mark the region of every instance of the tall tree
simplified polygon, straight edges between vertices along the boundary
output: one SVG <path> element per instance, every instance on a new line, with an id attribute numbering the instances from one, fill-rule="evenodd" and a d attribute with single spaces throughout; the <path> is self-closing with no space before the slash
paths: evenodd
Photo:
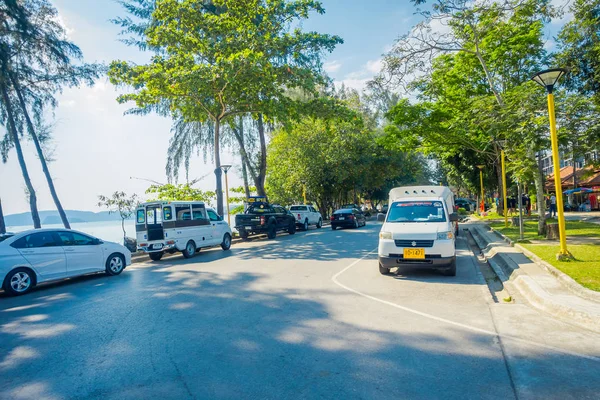
<path id="1" fill-rule="evenodd" d="M 461 124 L 456 118 L 451 126 L 471 137 L 477 135 L 476 141 L 468 141 L 479 148 L 471 148 L 493 165 L 498 192 L 502 192 L 502 180 L 500 164 L 500 154 L 512 131 L 500 129 L 508 124 L 491 123 L 494 118 L 498 121 L 506 104 L 508 93 L 525 81 L 544 63 L 546 55 L 543 46 L 543 23 L 556 13 L 548 0 L 486 0 L 475 2 L 468 0 L 435 0 L 430 11 L 421 11 L 425 21 L 420 23 L 408 34 L 400 38 L 384 60 L 384 69 L 370 86 L 400 85 L 409 90 L 418 89 L 426 100 L 437 102 L 441 100 L 446 114 L 459 112 L 463 121 L 470 121 L 470 125 Z M 448 30 L 433 30 L 433 24 L 448 25 Z M 486 116 L 487 124 L 480 123 L 482 116 Z M 531 149 L 527 154 L 533 155 L 536 149 Z M 469 131 L 461 129 L 469 125 Z M 412 1 L 419 4 L 425 1 Z M 476 118 L 473 111 L 478 111 Z"/>
<path id="2" fill-rule="evenodd" d="M 20 29 L 11 29 L 11 24 L 5 21 L 4 45 L 9 45 L 0 57 L 3 64 L 3 76 L 7 89 L 14 93 L 15 102 L 10 107 L 13 115 L 20 115 L 14 120 L 24 124 L 33 142 L 54 202 L 65 227 L 70 228 L 66 215 L 58 197 L 49 169 L 40 138 L 33 120 L 34 119 L 41 125 L 46 106 L 55 107 L 57 103 L 54 94 L 60 91 L 63 86 L 78 86 L 83 80 L 90 85 L 100 72 L 99 65 L 89 64 L 76 65 L 72 62 L 82 60 L 81 50 L 67 39 L 64 27 L 59 23 L 57 10 L 46 0 L 26 0 L 13 6 L 23 8 L 17 13 L 19 17 L 12 24 Z M 31 196 L 35 199 L 35 194 L 29 184 L 26 184 Z M 15 143 L 15 147 L 19 152 L 20 146 Z M 10 101 L 14 96 L 7 96 Z M 8 104 L 2 104 L 6 108 Z"/>
<path id="3" fill-rule="evenodd" d="M 557 39 L 559 51 L 556 56 L 557 64 L 570 69 L 570 73 L 566 76 L 568 86 L 581 94 L 594 96 L 596 104 L 600 104 L 600 0 L 575 0 L 572 4 L 570 10 L 573 14 L 573 18 L 561 30 Z"/>
<path id="4" fill-rule="evenodd" d="M 3 211 L 2 208 L 2 203 L 0 198 L 0 234 L 5 234 L 6 232 L 6 228 Z"/>
<path id="5" fill-rule="evenodd" d="M 223 212 L 223 200 L 220 162 L 221 128 L 229 118 L 248 113 L 267 113 L 291 102 L 285 94 L 287 89 L 300 88 L 316 95 L 319 84 L 323 83 L 321 55 L 323 51 L 330 51 L 342 41 L 339 37 L 292 29 L 292 25 L 307 18 L 310 12 L 324 13 L 321 4 L 315 0 L 213 0 L 158 0 L 149 20 L 145 21 L 145 31 L 138 43 L 158 52 L 149 64 L 140 66 L 118 61 L 112 62 L 109 74 L 113 83 L 132 85 L 137 91 L 119 97 L 120 102 L 135 101 L 138 107 L 144 107 L 167 100 L 172 111 L 187 121 L 212 121 L 214 133 L 214 157 L 218 213 Z M 142 9 L 148 10 L 143 1 L 135 0 Z"/>

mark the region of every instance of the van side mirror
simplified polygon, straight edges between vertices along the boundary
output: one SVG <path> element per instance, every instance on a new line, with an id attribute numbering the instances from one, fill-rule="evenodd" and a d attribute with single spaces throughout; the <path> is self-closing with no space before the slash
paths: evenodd
<path id="1" fill-rule="evenodd" d="M 385 220 L 385 214 L 381 213 L 378 213 L 377 216 L 377 221 L 380 222 L 384 222 Z"/>
<path id="2" fill-rule="evenodd" d="M 456 213 L 451 213 L 449 216 L 449 218 L 451 222 L 455 222 L 459 220 L 458 214 Z"/>

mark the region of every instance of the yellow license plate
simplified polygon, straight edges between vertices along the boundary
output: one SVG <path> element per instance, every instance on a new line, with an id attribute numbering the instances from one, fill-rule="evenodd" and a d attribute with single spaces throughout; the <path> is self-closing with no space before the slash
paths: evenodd
<path id="1" fill-rule="evenodd" d="M 424 259 L 425 257 L 425 250 L 422 248 L 406 248 L 405 247 L 403 257 L 404 255 L 404 259 Z"/>

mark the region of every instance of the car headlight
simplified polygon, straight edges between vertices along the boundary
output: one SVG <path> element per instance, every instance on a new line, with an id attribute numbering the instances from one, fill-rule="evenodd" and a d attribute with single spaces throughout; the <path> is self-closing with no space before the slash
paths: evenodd
<path id="1" fill-rule="evenodd" d="M 379 234 L 379 238 L 382 239 L 392 239 L 392 233 L 390 232 L 381 231 Z"/>
<path id="2" fill-rule="evenodd" d="M 454 238 L 454 234 L 452 231 L 449 231 L 445 232 L 438 232 L 437 235 L 437 240 L 450 240 Z"/>

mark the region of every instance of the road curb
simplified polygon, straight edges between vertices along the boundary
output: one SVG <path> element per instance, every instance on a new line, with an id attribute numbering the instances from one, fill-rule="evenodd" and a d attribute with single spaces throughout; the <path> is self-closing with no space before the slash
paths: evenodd
<path id="1" fill-rule="evenodd" d="M 479 246 L 486 260 L 494 270 L 505 286 L 510 294 L 518 293 L 534 307 L 551 315 L 557 318 L 596 332 L 600 332 L 600 319 L 597 314 L 592 313 L 561 304 L 560 299 L 550 294 L 531 277 L 526 273 L 520 270 L 518 265 L 506 254 L 498 251 L 486 241 L 478 230 L 481 229 L 492 229 L 486 225 L 480 225 L 471 230 L 478 246 Z M 500 236 L 509 243 L 513 242 L 496 231 L 492 231 Z M 516 246 L 516 250 L 521 251 L 525 256 L 529 256 Z M 572 293 L 580 298 L 577 293 Z"/>
<path id="2" fill-rule="evenodd" d="M 496 230 L 488 226 L 491 231 L 498 235 L 508 243 L 545 270 L 554 276 L 570 291 L 574 294 L 585 299 L 599 303 L 600 303 L 600 293 L 586 288 L 581 285 L 572 278 L 547 262 L 542 259 L 534 253 L 520 245 Z"/>

